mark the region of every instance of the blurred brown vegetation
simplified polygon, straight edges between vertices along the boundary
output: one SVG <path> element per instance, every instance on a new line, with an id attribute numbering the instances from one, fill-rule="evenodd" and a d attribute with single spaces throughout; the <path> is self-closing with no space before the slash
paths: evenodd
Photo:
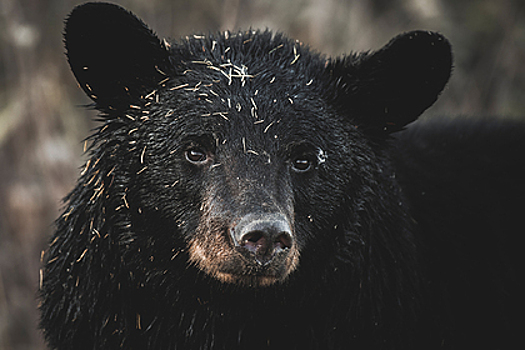
<path id="1" fill-rule="evenodd" d="M 79 0 L 0 0 L 0 350 L 43 349 L 43 343 L 37 328 L 37 292 L 39 280 L 40 255 L 52 231 L 53 221 L 60 209 L 61 200 L 72 187 L 82 164 L 82 140 L 93 126 L 93 112 L 81 107 L 90 102 L 77 87 L 63 54 L 62 39 L 63 19 Z M 122 0 L 117 2 L 138 14 L 161 36 L 175 38 L 195 32 L 248 28 L 269 28 L 284 32 L 319 51 L 332 55 L 377 48 L 399 32 L 416 29 L 438 30 L 450 39 L 455 49 L 455 71 L 451 82 L 439 101 L 427 114 L 503 115 L 518 118 L 525 116 L 525 3 L 521 0 L 474 1 L 460 0 L 347 0 L 192 0 Z"/>

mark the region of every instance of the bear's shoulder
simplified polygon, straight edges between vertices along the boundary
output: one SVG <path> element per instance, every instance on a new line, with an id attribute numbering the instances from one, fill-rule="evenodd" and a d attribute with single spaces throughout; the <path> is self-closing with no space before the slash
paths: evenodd
<path id="1" fill-rule="evenodd" d="M 525 172 L 525 158 L 520 155 L 525 149 L 525 124 L 522 120 L 497 117 L 433 117 L 421 119 L 410 125 L 404 130 L 393 136 L 392 153 L 399 169 L 415 170 L 416 166 L 421 171 L 429 171 L 441 169 L 438 178 L 456 181 L 462 176 L 473 178 L 493 177 L 497 172 L 504 176 L 514 177 L 519 174 Z"/>

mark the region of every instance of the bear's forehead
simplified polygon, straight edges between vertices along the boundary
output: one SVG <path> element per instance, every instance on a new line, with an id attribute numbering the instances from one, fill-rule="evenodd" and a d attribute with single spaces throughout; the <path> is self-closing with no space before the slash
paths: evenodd
<path id="1" fill-rule="evenodd" d="M 323 123 L 322 112 L 326 110 L 316 82 L 323 70 L 323 60 L 300 43 L 268 32 L 249 31 L 235 34 L 224 33 L 219 36 L 193 36 L 180 43 L 172 45 L 172 62 L 178 74 L 167 86 L 165 92 L 174 103 L 175 116 L 184 118 L 203 133 L 212 133 L 230 135 L 236 134 L 240 140 L 244 137 L 256 140 L 256 135 L 265 142 L 281 137 L 277 131 L 299 138 L 313 135 L 316 131 L 311 129 L 313 118 L 317 127 Z"/>
<path id="2" fill-rule="evenodd" d="M 232 34 L 224 33 L 218 36 L 194 36 L 174 45 L 172 49 L 172 60 L 174 71 L 179 73 L 181 84 L 177 87 L 189 91 L 199 92 L 201 97 L 217 97 L 248 100 L 256 110 L 257 106 L 254 100 L 259 99 L 266 101 L 285 98 L 290 102 L 291 96 L 304 92 L 313 90 L 315 80 L 324 72 L 323 58 L 310 50 L 299 42 L 268 32 L 249 31 Z M 206 96 L 207 91 L 210 95 Z"/>

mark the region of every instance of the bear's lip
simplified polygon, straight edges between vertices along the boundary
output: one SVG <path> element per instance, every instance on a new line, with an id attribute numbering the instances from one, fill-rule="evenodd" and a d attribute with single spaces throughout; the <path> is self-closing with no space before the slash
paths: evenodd
<path id="1" fill-rule="evenodd" d="M 264 265 L 256 259 L 255 253 L 240 249 L 234 249 L 230 260 L 224 265 L 220 266 L 217 270 L 213 271 L 212 276 L 225 283 L 234 284 L 251 287 L 265 287 L 286 280 L 297 264 L 296 254 L 294 254 L 294 248 L 279 251 L 275 253 L 273 259 Z"/>
<path id="2" fill-rule="evenodd" d="M 272 255 L 268 257 L 268 260 L 261 260 L 260 256 L 257 253 L 257 251 L 249 251 L 240 247 L 234 247 L 234 249 L 240 256 L 248 265 L 256 267 L 258 271 L 262 271 L 271 269 L 273 265 L 278 266 L 285 262 L 287 256 L 291 249 L 289 248 L 278 248 L 274 249 Z"/>

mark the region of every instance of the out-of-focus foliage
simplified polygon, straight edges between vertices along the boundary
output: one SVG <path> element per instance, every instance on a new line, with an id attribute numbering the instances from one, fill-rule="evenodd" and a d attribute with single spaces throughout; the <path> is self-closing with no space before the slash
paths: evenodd
<path id="1" fill-rule="evenodd" d="M 81 106 L 90 103 L 76 85 L 63 54 L 62 39 L 62 20 L 79 0 L 0 0 L 0 350 L 43 349 L 43 342 L 37 330 L 37 292 L 39 280 L 40 256 L 52 231 L 52 224 L 60 209 L 60 201 L 72 187 L 82 164 L 82 140 L 94 125 L 91 119 L 95 114 Z M 319 51 L 333 55 L 378 48 L 399 32 L 417 29 L 427 29 L 441 32 L 451 40 L 455 54 L 455 71 L 451 82 L 439 101 L 427 114 L 501 115 L 517 118 L 525 117 L 525 3 L 521 0 L 352 0 L 192 0 L 116 0 L 122 5 L 135 12 L 162 36 L 175 38 L 193 33 L 230 29 L 267 28 L 282 31 Z"/>

